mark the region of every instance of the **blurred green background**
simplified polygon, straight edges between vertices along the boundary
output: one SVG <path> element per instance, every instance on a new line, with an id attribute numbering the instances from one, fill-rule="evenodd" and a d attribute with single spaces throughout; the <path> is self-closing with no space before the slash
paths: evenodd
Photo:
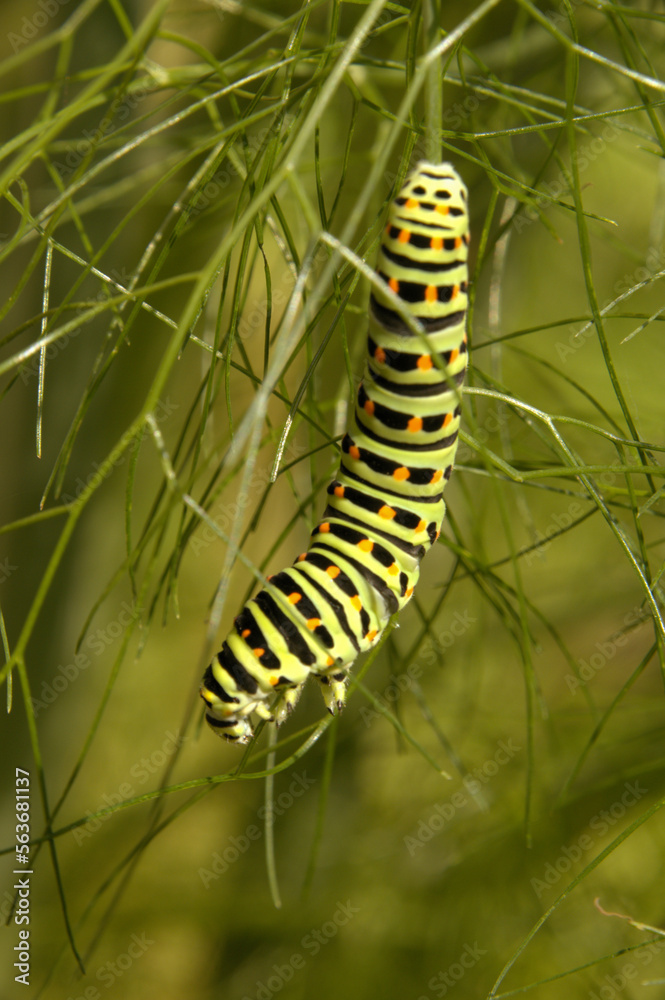
<path id="1" fill-rule="evenodd" d="M 31 772 L 30 989 L 13 981 L 18 925 L 5 927 L 2 997 L 322 998 L 554 997 L 665 997 L 665 914 L 662 891 L 664 754 L 662 572 L 664 172 L 663 16 L 649 3 L 343 3 L 6 0 L 3 6 L 0 393 L 0 595 L 6 656 L 13 656 L 13 705 L 2 721 L 2 913 L 8 921 L 14 905 L 15 767 Z M 197 691 L 202 670 L 261 572 L 275 572 L 304 548 L 337 457 L 351 386 L 362 370 L 369 286 L 350 259 L 334 255 L 327 232 L 372 264 L 388 204 L 409 166 L 439 147 L 468 183 L 472 218 L 471 362 L 456 472 L 446 492 L 449 516 L 414 597 L 338 718 L 311 741 L 326 713 L 313 683 L 278 738 L 273 787 L 266 729 L 245 755 L 202 729 Z M 282 907 L 274 906 L 266 857 L 273 859 Z M 274 831 L 265 826 L 266 795 L 274 801 Z"/>

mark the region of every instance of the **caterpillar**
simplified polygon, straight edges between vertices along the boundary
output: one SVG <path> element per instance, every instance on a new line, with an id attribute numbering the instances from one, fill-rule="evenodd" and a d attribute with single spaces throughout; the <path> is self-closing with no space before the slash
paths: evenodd
<path id="1" fill-rule="evenodd" d="M 466 337 L 468 229 L 467 191 L 451 164 L 418 163 L 391 206 L 378 257 L 377 275 L 422 326 L 425 335 L 415 335 L 400 315 L 391 296 L 378 287 L 372 291 L 365 371 L 357 392 L 355 411 L 342 442 L 340 468 L 327 490 L 328 504 L 306 550 L 290 567 L 268 578 L 268 584 L 242 608 L 227 639 L 204 675 L 200 691 L 211 729 L 234 743 L 247 744 L 254 735 L 250 716 L 281 722 L 295 704 L 309 673 L 320 680 L 327 708 L 333 713 L 345 704 L 346 674 L 359 654 L 373 647 L 393 614 L 404 607 L 413 594 L 423 556 L 437 540 L 445 512 L 443 489 L 452 472 L 460 419 L 459 395 L 467 363 Z M 274 713 L 267 704 L 276 693 L 280 695 Z"/>

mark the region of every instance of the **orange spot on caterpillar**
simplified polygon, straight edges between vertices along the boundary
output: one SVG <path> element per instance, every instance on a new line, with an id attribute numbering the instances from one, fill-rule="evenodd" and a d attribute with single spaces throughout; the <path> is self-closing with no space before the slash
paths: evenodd
<path id="1" fill-rule="evenodd" d="M 256 648 L 252 650 L 252 651 L 257 658 L 261 657 L 265 654 L 265 650 L 262 648 Z"/>
<path id="2" fill-rule="evenodd" d="M 383 348 L 377 346 L 374 352 L 374 358 L 380 363 L 384 363 L 386 359 L 386 354 Z"/>
<path id="3" fill-rule="evenodd" d="M 319 525 L 318 530 L 318 531 L 322 533 L 326 533 L 330 532 L 330 526 L 329 522 L 324 522 Z"/>
<path id="4" fill-rule="evenodd" d="M 393 477 L 398 481 L 403 481 L 409 478 L 411 473 L 409 469 L 402 466 L 395 469 L 393 473 Z"/>
<path id="5" fill-rule="evenodd" d="M 376 638 L 378 633 L 377 630 L 372 630 L 367 632 L 366 637 L 366 638 L 369 642 L 373 642 Z"/>
<path id="6" fill-rule="evenodd" d="M 439 237 L 432 237 L 430 241 L 430 245 L 431 249 L 435 250 L 439 250 L 443 249 L 443 238 Z"/>
<path id="7" fill-rule="evenodd" d="M 427 526 L 427 522 L 425 520 L 421 520 L 417 526 L 415 530 L 416 534 L 421 532 L 425 530 Z"/>
<path id="8" fill-rule="evenodd" d="M 454 241 L 454 245 L 455 249 L 458 249 L 462 244 L 462 239 L 461 237 L 457 237 Z"/>
<path id="9" fill-rule="evenodd" d="M 364 404 L 363 408 L 368 415 L 371 416 L 374 414 L 375 409 L 375 405 L 373 401 L 369 399 L 367 399 Z"/>
<path id="10" fill-rule="evenodd" d="M 389 520 L 393 519 L 396 515 L 396 511 L 388 505 L 383 505 L 378 512 L 379 516 L 384 519 Z"/>
<path id="11" fill-rule="evenodd" d="M 433 474 L 430 483 L 433 484 L 439 482 L 443 475 L 443 470 L 436 470 Z"/>
<path id="12" fill-rule="evenodd" d="M 333 665 L 335 661 L 334 660 L 331 656 L 328 656 L 326 664 L 329 667 Z"/>
<path id="13" fill-rule="evenodd" d="M 420 204 L 417 199 L 410 198 L 405 202 L 405 207 L 408 209 L 420 209 Z"/>
<path id="14" fill-rule="evenodd" d="M 399 568 L 397 564 L 393 563 L 392 565 L 388 567 L 387 571 L 389 575 L 395 576 L 399 574 Z"/>
<path id="15" fill-rule="evenodd" d="M 362 602 L 359 596 L 356 595 L 351 598 L 351 603 L 355 610 L 359 612 L 362 610 Z"/>
<path id="16" fill-rule="evenodd" d="M 405 229 L 401 229 L 397 240 L 402 243 L 409 243 L 411 235 L 410 231 Z"/>
<path id="17" fill-rule="evenodd" d="M 288 595 L 288 599 L 289 603 L 293 604 L 297 604 L 302 598 L 302 593 L 294 592 Z"/>
<path id="18" fill-rule="evenodd" d="M 407 428 L 410 433 L 416 433 L 422 430 L 423 422 L 421 417 L 414 416 L 408 421 Z"/>
<path id="19" fill-rule="evenodd" d="M 435 210 L 438 214 L 445 215 L 449 214 L 449 206 L 440 204 L 437 205 Z"/>
<path id="20" fill-rule="evenodd" d="M 345 490 L 343 485 L 339 485 L 334 488 L 334 494 L 339 498 L 343 498 L 345 494 Z"/>
<path id="21" fill-rule="evenodd" d="M 273 686 L 276 686 L 279 682 L 279 677 L 277 676 L 273 676 L 269 678 L 269 684 Z"/>
<path id="22" fill-rule="evenodd" d="M 388 283 L 390 288 L 395 294 L 399 294 L 399 282 L 396 278 L 392 277 Z"/>
<path id="23" fill-rule="evenodd" d="M 307 553 L 305 552 L 300 554 L 297 558 L 297 562 L 304 561 L 307 557 Z"/>
<path id="24" fill-rule="evenodd" d="M 446 428 L 452 421 L 453 420 L 453 416 L 452 412 L 448 412 L 447 414 L 446 412 L 444 419 L 443 418 L 442 428 Z"/>
<path id="25" fill-rule="evenodd" d="M 321 625 L 321 620 L 318 618 L 312 618 L 307 620 L 306 624 L 308 629 L 313 631 Z"/>
<path id="26" fill-rule="evenodd" d="M 414 591 L 414 586 L 409 586 L 411 587 L 408 587 L 405 593 L 405 597 L 408 599 L 411 597 Z"/>
<path id="27" fill-rule="evenodd" d="M 425 301 L 430 302 L 436 302 L 438 299 L 438 291 L 437 286 L 430 285 L 425 288 Z"/>
<path id="28" fill-rule="evenodd" d="M 246 638 L 251 634 L 251 630 L 249 629 L 244 629 L 241 634 L 242 638 Z"/>
<path id="29" fill-rule="evenodd" d="M 374 544 L 372 540 L 365 538 L 357 543 L 358 547 L 363 551 L 369 553 L 373 550 Z"/>
<path id="30" fill-rule="evenodd" d="M 459 356 L 459 350 L 456 348 L 451 351 L 449 363 L 456 361 Z"/>
<path id="31" fill-rule="evenodd" d="M 334 565 L 327 566 L 326 573 L 334 580 L 341 572 L 340 568 Z"/>
<path id="32" fill-rule="evenodd" d="M 417 363 L 417 367 L 422 371 L 429 371 L 432 367 L 432 359 L 430 355 L 423 355 L 418 358 Z"/>
<path id="33" fill-rule="evenodd" d="M 360 459 L 360 449 L 356 445 L 352 445 L 349 449 L 349 454 L 353 459 L 358 460 Z"/>

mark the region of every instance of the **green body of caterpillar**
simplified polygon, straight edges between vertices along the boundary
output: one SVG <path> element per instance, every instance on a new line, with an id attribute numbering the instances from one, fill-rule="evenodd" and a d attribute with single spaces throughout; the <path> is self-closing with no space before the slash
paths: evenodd
<path id="1" fill-rule="evenodd" d="M 328 489 L 328 506 L 311 536 L 309 547 L 292 566 L 270 578 L 267 586 L 248 602 L 236 618 L 233 629 L 204 676 L 201 689 L 208 722 L 215 732 L 237 743 L 248 743 L 253 734 L 250 717 L 274 718 L 267 705 L 277 692 L 282 694 L 277 710 L 278 721 L 293 707 L 310 672 L 320 680 L 331 712 L 344 705 L 346 673 L 359 654 L 374 645 L 392 615 L 408 602 L 418 581 L 420 560 L 437 539 L 445 512 L 443 489 L 452 469 L 459 428 L 459 390 L 464 378 L 467 356 L 466 337 L 468 217 L 465 187 L 451 165 L 420 162 L 392 205 L 379 256 L 377 273 L 422 324 L 428 344 L 409 330 L 388 296 L 375 289 L 371 298 L 367 364 L 357 395 L 354 418 L 343 441 L 340 469 Z M 444 370 L 432 361 L 437 354 Z"/>

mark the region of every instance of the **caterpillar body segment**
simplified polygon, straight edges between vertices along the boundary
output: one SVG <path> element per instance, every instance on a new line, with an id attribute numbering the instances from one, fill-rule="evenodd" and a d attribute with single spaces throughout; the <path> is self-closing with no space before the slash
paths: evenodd
<path id="1" fill-rule="evenodd" d="M 460 421 L 459 393 L 466 370 L 467 257 L 469 238 L 466 188 L 451 165 L 420 162 L 391 206 L 377 263 L 378 276 L 425 330 L 425 336 L 415 334 L 395 308 L 392 296 L 375 287 L 371 296 L 365 372 L 357 391 L 354 412 L 342 444 L 340 467 L 327 492 L 327 505 L 307 547 L 292 566 L 275 575 L 240 611 L 229 636 L 204 674 L 201 691 L 210 728 L 232 742 L 246 744 L 253 736 L 251 717 L 273 718 L 269 705 L 280 694 L 275 716 L 278 722 L 293 708 L 310 673 L 321 681 L 326 705 L 334 712 L 344 705 L 346 674 L 358 655 L 374 646 L 392 616 L 410 600 L 418 579 L 421 560 L 438 538 L 445 512 L 443 490 L 453 468 Z"/>

